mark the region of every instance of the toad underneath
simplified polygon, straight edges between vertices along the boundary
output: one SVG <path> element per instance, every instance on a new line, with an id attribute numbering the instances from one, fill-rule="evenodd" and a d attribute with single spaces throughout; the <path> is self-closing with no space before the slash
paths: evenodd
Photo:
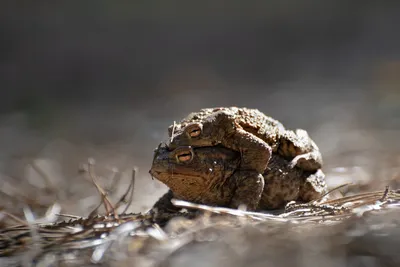
<path id="1" fill-rule="evenodd" d="M 154 206 L 159 212 L 166 213 L 177 212 L 180 208 L 174 206 L 170 200 L 175 198 L 206 205 L 236 208 L 238 204 L 252 202 L 257 195 L 244 182 L 237 171 L 240 164 L 240 153 L 220 146 L 206 147 L 180 147 L 170 152 L 166 146 L 161 146 L 156 151 L 150 174 L 168 186 L 169 190 Z M 291 168 L 288 161 L 276 154 L 272 154 L 269 164 L 263 174 L 263 178 L 260 184 L 262 188 L 261 195 L 254 210 L 262 210 L 280 208 L 291 200 L 306 202 L 319 198 L 325 190 L 324 174 L 319 170 L 314 173 L 297 168 Z M 242 199 L 238 200 L 235 198 L 238 190 L 248 193 L 242 195 Z"/>

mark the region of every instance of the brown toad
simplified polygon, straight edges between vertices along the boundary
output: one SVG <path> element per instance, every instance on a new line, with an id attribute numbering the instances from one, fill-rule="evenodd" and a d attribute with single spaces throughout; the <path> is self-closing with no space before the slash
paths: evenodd
<path id="1" fill-rule="evenodd" d="M 269 164 L 263 174 L 263 178 L 260 182 L 262 186 L 258 187 L 260 191 L 253 192 L 253 186 L 248 186 L 241 181 L 241 177 L 237 171 L 240 165 L 240 153 L 220 146 L 210 147 L 179 147 L 171 151 L 165 146 L 160 146 L 156 151 L 150 174 L 168 186 L 170 190 L 153 206 L 160 212 L 175 212 L 180 209 L 174 206 L 169 200 L 176 198 L 201 204 L 236 208 L 243 203 L 249 203 L 257 195 L 262 195 L 254 210 L 260 210 L 280 208 L 291 200 L 306 202 L 319 198 L 326 189 L 323 171 L 311 172 L 296 168 L 289 167 L 289 162 L 280 155 L 272 154 Z M 247 192 L 240 195 L 245 199 L 237 199 L 237 191 Z"/>
<path id="2" fill-rule="evenodd" d="M 203 109 L 198 112 L 192 113 L 177 124 L 172 125 L 168 128 L 171 140 L 168 146 L 171 151 L 180 146 L 188 146 L 199 147 L 221 145 L 232 150 L 240 152 L 241 156 L 240 166 L 237 171 L 238 180 L 244 184 L 238 186 L 244 190 L 236 190 L 235 199 L 249 200 L 243 203 L 251 210 L 257 206 L 262 194 L 255 194 L 263 191 L 262 175 L 268 166 L 271 155 L 279 155 L 288 162 L 288 167 L 300 169 L 312 173 L 318 172 L 322 165 L 322 157 L 317 146 L 310 138 L 305 130 L 299 129 L 295 131 L 286 130 L 280 122 L 267 116 L 258 110 L 254 109 L 232 107 Z M 246 195 L 250 190 L 254 197 L 250 200 Z"/>

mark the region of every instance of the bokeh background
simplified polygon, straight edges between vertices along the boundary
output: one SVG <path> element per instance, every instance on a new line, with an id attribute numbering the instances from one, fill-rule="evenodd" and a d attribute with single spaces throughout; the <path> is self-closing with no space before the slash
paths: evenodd
<path id="1" fill-rule="evenodd" d="M 98 203 L 99 197 L 88 179 L 79 174 L 78 167 L 90 157 L 95 158 L 97 171 L 106 185 L 115 173 L 121 174 L 121 185 L 127 184 L 133 166 L 138 167 L 132 211 L 145 211 L 166 189 L 148 175 L 154 148 L 167 137 L 167 127 L 191 112 L 207 107 L 236 105 L 256 108 L 281 121 L 289 128 L 305 128 L 319 146 L 324 156 L 326 173 L 332 186 L 350 180 L 361 184 L 371 180 L 383 182 L 375 184 L 377 190 L 390 181 L 399 181 L 400 77 L 400 3 L 396 1 L 320 1 L 316 0 L 256 1 L 115 1 L 1 1 L 0 6 L 0 190 L 1 207 L 18 212 L 27 201 L 33 206 L 39 203 L 44 207 L 56 201 L 62 204 L 63 212 L 85 215 Z"/>

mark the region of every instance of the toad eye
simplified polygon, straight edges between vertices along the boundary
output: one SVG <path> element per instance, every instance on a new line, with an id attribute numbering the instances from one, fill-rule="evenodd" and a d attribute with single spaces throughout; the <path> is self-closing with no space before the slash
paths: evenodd
<path id="1" fill-rule="evenodd" d="M 182 150 L 184 151 L 180 151 L 176 154 L 176 158 L 178 162 L 188 162 L 192 160 L 193 156 L 193 154 L 191 150 Z"/>
<path id="2" fill-rule="evenodd" d="M 190 125 L 187 129 L 188 134 L 189 132 L 190 137 L 197 137 L 201 134 L 201 130 L 202 130 L 200 125 L 196 124 L 192 125 Z"/>
<path id="3" fill-rule="evenodd" d="M 193 130 L 189 133 L 191 137 L 196 137 L 200 135 L 201 131 L 200 129 L 195 129 Z"/>

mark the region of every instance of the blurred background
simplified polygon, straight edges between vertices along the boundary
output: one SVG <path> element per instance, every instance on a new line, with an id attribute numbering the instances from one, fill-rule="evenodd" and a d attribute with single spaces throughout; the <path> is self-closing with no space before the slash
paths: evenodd
<path id="1" fill-rule="evenodd" d="M 121 184 L 128 184 L 132 167 L 138 167 L 132 211 L 145 211 L 166 189 L 148 175 L 154 148 L 167 137 L 167 127 L 189 113 L 206 107 L 223 106 L 241 106 L 256 108 L 282 122 L 288 128 L 305 128 L 323 152 L 328 179 L 332 186 L 348 180 L 362 184 L 368 181 L 383 181 L 375 185 L 377 190 L 390 181 L 398 186 L 400 159 L 399 149 L 400 109 L 400 3 L 395 1 L 346 1 L 290 0 L 274 2 L 268 1 L 202 1 L 194 4 L 184 1 L 97 1 L 88 2 L 60 1 L 1 1 L 0 7 L 0 197 L 3 208 L 19 211 L 25 202 L 45 207 L 56 201 L 62 204 L 63 211 L 85 216 L 98 203 L 99 197 L 88 179 L 79 174 L 78 169 L 90 156 L 96 160 L 96 170 L 106 185 L 116 173 L 122 177 Z"/>

